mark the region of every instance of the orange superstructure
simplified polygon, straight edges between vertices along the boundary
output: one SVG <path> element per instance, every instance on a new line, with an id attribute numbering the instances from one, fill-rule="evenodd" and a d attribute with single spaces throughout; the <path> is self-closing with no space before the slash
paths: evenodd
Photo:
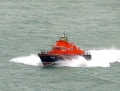
<path id="1" fill-rule="evenodd" d="M 49 51 L 48 54 L 60 54 L 65 55 L 63 54 L 68 55 L 66 54 L 71 55 L 84 55 L 85 54 L 84 50 L 83 50 L 78 47 L 73 43 L 68 42 L 65 38 L 65 36 L 63 41 L 63 38 L 60 38 L 57 42 L 56 40 L 56 44 L 52 46 L 52 50 Z"/>

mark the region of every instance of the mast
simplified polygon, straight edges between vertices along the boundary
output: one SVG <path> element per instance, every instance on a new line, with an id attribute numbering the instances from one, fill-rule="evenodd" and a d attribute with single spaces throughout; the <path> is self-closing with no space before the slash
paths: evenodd
<path id="1" fill-rule="evenodd" d="M 59 41 L 60 40 L 68 41 L 68 39 L 65 33 L 65 30 L 63 34 L 65 36 L 60 37 Z"/>
<path id="2" fill-rule="evenodd" d="M 64 34 L 64 38 L 66 34 L 65 35 L 65 30 L 63 34 Z"/>

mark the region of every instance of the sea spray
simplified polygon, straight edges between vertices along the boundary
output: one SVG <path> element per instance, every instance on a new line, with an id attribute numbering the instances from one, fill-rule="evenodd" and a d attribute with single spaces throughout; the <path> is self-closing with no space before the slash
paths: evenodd
<path id="1" fill-rule="evenodd" d="M 88 62 L 88 67 L 109 67 L 110 65 L 110 63 L 119 62 L 120 62 L 120 50 L 113 50 L 115 49 L 111 50 L 107 50 L 103 49 L 105 50 L 91 50 L 92 60 Z"/>
<path id="2" fill-rule="evenodd" d="M 88 60 L 85 59 L 81 56 L 76 59 L 68 60 L 66 60 L 58 62 L 58 63 L 57 67 L 61 67 L 65 66 L 72 67 L 110 67 L 110 63 L 119 62 L 120 62 L 120 50 L 116 50 L 115 49 L 111 50 L 90 50 L 91 56 L 92 54 L 92 59 L 88 61 Z M 39 66 L 43 66 L 41 61 L 39 57 L 37 55 L 31 54 L 33 55 L 27 56 L 22 57 L 14 58 L 11 60 L 10 60 L 11 62 L 20 63 L 28 65 Z"/>
<path id="3" fill-rule="evenodd" d="M 37 66 L 43 66 L 41 61 L 39 57 L 37 55 L 31 54 L 32 55 L 28 56 L 14 58 L 11 60 L 10 59 L 11 62 L 20 63 L 28 65 Z"/>
<path id="4" fill-rule="evenodd" d="M 81 56 L 79 57 L 74 59 L 68 60 L 66 60 L 59 62 L 57 66 L 55 67 L 61 67 L 65 66 L 72 67 L 86 67 L 87 65 L 86 61 L 87 62 L 87 60 L 86 60 Z"/>

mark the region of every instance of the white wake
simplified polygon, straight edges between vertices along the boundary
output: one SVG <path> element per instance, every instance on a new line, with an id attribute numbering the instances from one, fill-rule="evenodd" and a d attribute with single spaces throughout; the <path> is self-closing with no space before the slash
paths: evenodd
<path id="1" fill-rule="evenodd" d="M 11 62 L 20 63 L 28 65 L 37 66 L 43 66 L 40 59 L 37 55 L 31 54 L 32 55 L 28 56 L 13 58 L 14 59 L 10 60 Z"/>
<path id="2" fill-rule="evenodd" d="M 67 60 L 63 61 L 58 64 L 58 66 L 59 66 L 63 67 L 61 66 L 76 67 L 110 67 L 110 64 L 116 62 L 120 62 L 120 50 L 116 50 L 115 49 L 111 50 L 90 50 L 91 56 L 92 54 L 92 59 L 89 61 L 88 61 L 82 57 L 76 58 L 78 59 Z M 20 63 L 28 65 L 39 66 L 43 66 L 41 61 L 39 57 L 38 56 L 33 54 L 33 55 L 21 57 L 14 58 L 11 60 L 10 60 L 11 62 Z"/>

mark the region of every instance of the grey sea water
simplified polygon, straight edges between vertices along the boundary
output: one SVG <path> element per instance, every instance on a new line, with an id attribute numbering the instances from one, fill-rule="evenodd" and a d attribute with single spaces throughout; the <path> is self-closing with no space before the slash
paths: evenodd
<path id="1" fill-rule="evenodd" d="M 120 0 L 0 0 L 0 61 L 0 91 L 120 91 L 120 47 Z M 51 47 L 55 42 L 58 38 L 59 35 L 60 37 L 65 30 L 70 41 L 74 42 L 84 50 L 88 50 L 92 53 L 92 58 L 91 62 L 86 62 L 86 60 L 81 58 L 77 60 L 73 60 L 70 64 L 68 61 L 67 65 L 63 65 L 59 67 L 52 67 L 44 68 L 42 65 L 41 60 L 37 57 L 37 53 L 41 50 L 50 50 Z"/>

